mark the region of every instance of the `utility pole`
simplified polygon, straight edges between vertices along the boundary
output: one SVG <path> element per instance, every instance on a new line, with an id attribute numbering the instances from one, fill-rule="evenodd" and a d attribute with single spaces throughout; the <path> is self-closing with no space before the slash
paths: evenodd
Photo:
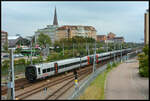
<path id="1" fill-rule="evenodd" d="M 74 72 L 75 80 L 75 91 L 79 90 L 78 89 L 78 74 L 75 68 Z"/>
<path id="2" fill-rule="evenodd" d="M 122 43 L 121 45 L 121 63 L 122 61 Z"/>
<path id="3" fill-rule="evenodd" d="M 114 43 L 114 52 L 115 50 L 115 41 Z M 115 61 L 115 53 L 114 55 L 114 63 Z"/>
<path id="4" fill-rule="evenodd" d="M 63 57 L 64 55 L 64 42 L 63 44 Z"/>
<path id="5" fill-rule="evenodd" d="M 108 51 L 108 42 L 106 43 L 107 45 L 107 53 Z"/>
<path id="6" fill-rule="evenodd" d="M 88 51 L 87 42 L 86 43 L 86 53 L 88 56 Z"/>
<path id="7" fill-rule="evenodd" d="M 73 44 L 73 58 L 74 56 L 74 42 Z"/>
<path id="8" fill-rule="evenodd" d="M 96 39 L 95 42 L 95 46 L 94 51 L 94 55 L 93 68 L 93 74 L 95 72 L 96 66 Z"/>
<path id="9" fill-rule="evenodd" d="M 13 49 L 10 49 L 10 65 L 8 77 L 8 86 L 7 84 L 8 88 L 8 92 L 7 99 L 10 100 L 15 100 L 15 90 L 14 86 L 15 88 L 14 75 L 14 62 Z"/>
<path id="10" fill-rule="evenodd" d="M 90 53 L 89 48 L 89 42 L 88 44 L 88 55 L 90 55 L 90 54 L 89 51 Z"/>
<path id="11" fill-rule="evenodd" d="M 32 66 L 32 37 L 31 40 L 31 46 L 30 44 L 31 48 L 31 57 L 30 55 L 31 64 Z"/>

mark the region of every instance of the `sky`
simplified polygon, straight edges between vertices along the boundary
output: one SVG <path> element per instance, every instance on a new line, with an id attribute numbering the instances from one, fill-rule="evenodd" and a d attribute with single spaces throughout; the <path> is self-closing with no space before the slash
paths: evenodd
<path id="1" fill-rule="evenodd" d="M 127 1 L 122 2 L 120 1 L 112 1 L 108 2 L 96 1 L 63 1 L 62 2 L 58 1 L 53 2 L 43 1 L 45 2 L 39 1 L 34 1 L 30 2 L 24 1 L 12 1 L 14 2 L 6 1 L 2 1 L 1 23 L 2 25 L 1 30 L 8 32 L 8 36 L 19 34 L 22 36 L 29 36 L 34 35 L 35 31 L 39 29 L 45 28 L 48 25 L 53 25 L 54 11 L 56 5 L 57 13 L 57 17 L 59 26 L 66 25 L 73 25 L 94 26 L 97 31 L 97 35 L 106 35 L 110 32 L 111 32 L 115 33 L 117 37 L 123 36 L 126 42 L 144 42 L 144 14 L 149 7 L 148 2 L 149 1 Z"/>

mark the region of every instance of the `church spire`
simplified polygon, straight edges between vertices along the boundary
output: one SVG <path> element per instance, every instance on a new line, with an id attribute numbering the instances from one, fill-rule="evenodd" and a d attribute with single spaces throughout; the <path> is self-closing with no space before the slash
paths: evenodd
<path id="1" fill-rule="evenodd" d="M 55 9 L 54 16 L 53 25 L 58 25 L 57 16 L 56 10 L 56 6 L 55 5 Z"/>

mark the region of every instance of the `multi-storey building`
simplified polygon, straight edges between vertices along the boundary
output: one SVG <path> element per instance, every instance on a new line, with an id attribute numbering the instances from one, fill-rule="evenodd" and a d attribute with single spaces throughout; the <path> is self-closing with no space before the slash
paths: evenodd
<path id="1" fill-rule="evenodd" d="M 97 42 L 101 42 L 110 43 L 124 43 L 124 37 L 115 37 L 117 36 L 113 33 L 111 32 L 106 35 L 108 36 L 104 35 L 97 35 Z"/>
<path id="2" fill-rule="evenodd" d="M 124 43 L 124 38 L 122 37 L 115 37 L 113 38 L 115 43 Z"/>
<path id="3" fill-rule="evenodd" d="M 124 43 L 124 38 L 122 37 L 113 37 L 115 38 L 110 38 L 105 41 L 108 43 Z"/>
<path id="4" fill-rule="evenodd" d="M 96 29 L 94 27 L 90 26 L 86 26 L 76 25 L 78 26 L 72 25 L 66 25 L 62 26 L 58 28 L 57 27 L 56 36 L 56 40 L 59 40 L 65 38 L 71 38 L 75 36 L 89 37 L 95 39 L 96 41 Z"/>
<path id="5" fill-rule="evenodd" d="M 105 35 L 97 35 L 97 42 L 106 42 L 107 38 L 107 36 Z"/>
<path id="6" fill-rule="evenodd" d="M 145 17 L 144 18 L 145 22 L 144 27 L 144 42 L 145 44 L 149 44 L 149 10 L 147 10 L 147 11 L 144 15 Z"/>
<path id="7" fill-rule="evenodd" d="M 57 19 L 56 8 L 55 9 L 54 17 L 53 24 L 54 25 L 47 25 L 47 27 L 42 29 L 38 29 L 35 33 L 35 41 L 37 44 L 38 35 L 41 33 L 49 35 L 50 39 L 51 37 L 52 44 L 56 41 L 54 40 L 59 40 L 63 38 L 72 38 L 73 36 L 77 36 L 90 37 L 95 39 L 96 41 L 96 29 L 94 27 L 90 26 L 73 25 L 67 25 L 59 26 L 58 23 Z"/>
<path id="8" fill-rule="evenodd" d="M 110 32 L 109 34 L 108 32 L 107 38 L 109 39 L 110 38 L 111 39 L 115 37 L 116 35 L 114 33 Z"/>
<path id="9" fill-rule="evenodd" d="M 8 33 L 4 31 L 1 31 L 1 51 L 5 50 L 3 48 L 3 46 L 6 44 L 8 44 Z"/>

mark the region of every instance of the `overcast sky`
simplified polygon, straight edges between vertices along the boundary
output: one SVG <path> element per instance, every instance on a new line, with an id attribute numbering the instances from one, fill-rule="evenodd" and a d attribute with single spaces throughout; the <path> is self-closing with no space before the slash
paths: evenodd
<path id="1" fill-rule="evenodd" d="M 43 2 L 39 1 L 39 2 L 34 1 L 30 2 L 24 1 L 20 2 L 18 1 L 14 2 L 7 1 L 9 2 L 3 1 L 2 2 L 2 19 L 1 17 L 2 25 L 2 30 L 8 32 L 8 36 L 13 35 L 20 34 L 23 36 L 27 36 L 34 35 L 34 33 L 37 29 L 41 29 L 47 26 L 48 25 L 53 24 L 54 11 L 55 5 L 57 9 L 57 12 L 58 22 L 60 26 L 65 25 L 84 25 L 91 26 L 95 27 L 97 31 L 97 35 L 106 35 L 109 33 L 107 32 L 112 32 L 116 34 L 116 36 L 123 36 L 127 42 L 142 42 L 144 38 L 144 14 L 148 8 L 148 2 L 144 1 L 136 2 L 138 1 L 132 2 L 118 2 L 112 1 L 114 2 L 107 2 L 96 1 L 92 2 L 76 1 L 67 2 L 69 1 L 61 2 Z"/>

